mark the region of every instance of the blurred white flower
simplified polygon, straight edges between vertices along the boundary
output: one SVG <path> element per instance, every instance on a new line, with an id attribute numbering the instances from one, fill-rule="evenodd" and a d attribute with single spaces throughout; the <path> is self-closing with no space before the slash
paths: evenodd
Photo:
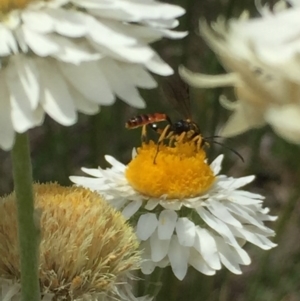
<path id="1" fill-rule="evenodd" d="M 295 7 L 284 9 L 281 1 L 272 11 L 267 7 L 260 7 L 262 17 L 253 19 L 242 18 L 235 20 L 230 20 L 227 25 L 221 17 L 209 27 L 206 23 L 200 23 L 200 30 L 204 39 L 217 55 L 224 67 L 230 73 L 225 75 L 213 76 L 193 73 L 182 67 L 180 71 L 182 78 L 192 86 L 204 88 L 210 88 L 224 86 L 234 86 L 237 98 L 237 102 L 230 102 L 222 95 L 221 102 L 225 107 L 234 111 L 229 120 L 220 134 L 228 137 L 242 133 L 248 129 L 260 127 L 268 122 L 278 135 L 293 143 L 300 143 L 300 63 L 299 59 L 300 45 L 300 1 L 289 1 Z"/>
<path id="2" fill-rule="evenodd" d="M 236 179 L 219 174 L 223 156 L 219 156 L 211 165 L 207 165 L 204 150 L 195 151 L 195 144 L 184 143 L 175 147 L 160 146 L 155 165 L 153 159 L 157 150 L 156 144 L 143 145 L 138 151 L 137 156 L 126 166 L 122 164 L 109 155 L 104 158 L 113 166 L 107 169 L 81 169 L 86 173 L 94 178 L 74 176 L 70 177 L 71 181 L 77 184 L 91 189 L 105 196 L 107 200 L 124 214 L 136 226 L 136 233 L 141 242 L 141 247 L 144 251 L 142 269 L 143 273 L 149 274 L 157 267 L 164 267 L 170 265 L 177 278 L 181 280 L 186 276 L 188 266 L 192 266 L 201 273 L 208 275 L 214 275 L 223 265 L 232 272 L 236 274 L 242 274 L 240 265 L 250 265 L 250 258 L 242 246 L 248 241 L 265 250 L 271 249 L 276 245 L 267 238 L 274 235 L 274 231 L 264 225 L 264 221 L 276 220 L 268 214 L 269 209 L 262 207 L 263 196 L 239 189 L 254 180 L 254 176 L 250 176 Z"/>
<path id="3" fill-rule="evenodd" d="M 0 34 L 1 38 L 0 57 L 0 147 L 7 150 L 12 147 L 15 131 L 21 133 L 42 123 L 45 113 L 61 124 L 66 126 L 74 124 L 77 119 L 77 111 L 94 115 L 99 109 L 99 105 L 110 105 L 114 103 L 116 96 L 132 106 L 142 108 L 145 104 L 139 93 L 137 88 L 154 88 L 157 84 L 148 71 L 164 76 L 172 74 L 172 70 L 156 53 L 148 44 L 164 37 L 173 38 L 182 38 L 187 34 L 170 30 L 178 25 L 176 18 L 185 13 L 181 7 L 150 0 L 131 1 L 127 0 L 86 0 L 10 1 L 6 0 L 0 3 Z"/>

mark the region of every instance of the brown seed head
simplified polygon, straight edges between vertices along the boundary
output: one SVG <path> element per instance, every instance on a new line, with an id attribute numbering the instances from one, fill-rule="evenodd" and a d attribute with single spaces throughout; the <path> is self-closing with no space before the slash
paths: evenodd
<path id="1" fill-rule="evenodd" d="M 71 300 L 85 296 L 95 296 L 99 294 L 109 294 L 116 290 L 116 283 L 130 271 L 138 268 L 140 259 L 138 249 L 138 243 L 132 228 L 127 223 L 120 213 L 116 211 L 104 200 L 97 194 L 89 190 L 78 187 L 63 187 L 57 184 L 34 184 L 35 198 L 35 207 L 40 213 L 41 236 L 40 253 L 40 281 L 42 294 L 54 294 L 54 300 Z M 0 278 L 19 281 L 20 275 L 15 198 L 15 194 L 13 193 L 0 200 Z"/>

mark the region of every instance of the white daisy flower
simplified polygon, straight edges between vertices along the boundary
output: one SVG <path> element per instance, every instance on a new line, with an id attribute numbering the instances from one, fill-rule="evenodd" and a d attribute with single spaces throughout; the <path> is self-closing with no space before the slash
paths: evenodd
<path id="1" fill-rule="evenodd" d="M 215 51 L 224 67 L 229 73 L 224 75 L 212 76 L 193 73 L 183 68 L 180 69 L 181 77 L 192 86 L 203 88 L 210 88 L 224 86 L 234 86 L 237 102 L 229 102 L 223 95 L 220 101 L 225 107 L 234 111 L 231 117 L 220 134 L 228 137 L 242 133 L 251 128 L 260 127 L 268 123 L 278 135 L 293 143 L 300 143 L 300 88 L 300 64 L 298 59 L 300 48 L 299 44 L 300 24 L 300 1 L 291 1 L 294 7 L 283 10 L 282 2 L 277 5 L 275 11 L 271 11 L 266 7 L 259 8 L 263 16 L 255 19 L 242 18 L 235 20 L 231 20 L 227 23 L 221 18 L 210 27 L 203 23 L 199 25 L 203 37 L 211 48 Z"/>
<path id="2" fill-rule="evenodd" d="M 170 265 L 177 278 L 182 280 L 185 276 L 190 265 L 200 272 L 207 275 L 214 275 L 223 265 L 232 272 L 236 274 L 242 274 L 240 266 L 250 264 L 250 257 L 242 247 L 247 241 L 265 250 L 272 249 L 276 245 L 270 241 L 268 237 L 274 236 L 274 231 L 264 225 L 264 221 L 272 221 L 277 218 L 268 215 L 269 209 L 262 207 L 264 196 L 239 189 L 254 180 L 254 175 L 241 178 L 234 178 L 219 174 L 223 157 L 221 155 L 208 166 L 204 150 L 196 150 L 194 143 L 179 143 L 174 147 L 161 145 L 154 165 L 153 161 L 158 147 L 155 143 L 144 144 L 138 150 L 137 154 L 127 166 L 110 156 L 105 157 L 112 167 L 107 169 L 81 169 L 91 177 L 83 177 L 75 176 L 69 177 L 73 182 L 103 194 L 110 203 L 123 212 L 124 216 L 132 221 L 136 228 L 137 235 L 141 242 L 141 248 L 144 249 L 142 270 L 145 274 L 149 274 L 157 267 L 164 267 Z"/>
<path id="3" fill-rule="evenodd" d="M 184 37 L 187 33 L 171 31 L 179 24 L 176 18 L 184 13 L 184 9 L 178 6 L 158 2 L 154 0 L 90 0 L 10 1 L 6 0 L 0 3 L 0 34 L 1 38 L 0 55 L 0 147 L 7 150 L 12 147 L 15 132 L 22 133 L 42 123 L 45 113 L 61 124 L 68 126 L 74 124 L 77 119 L 77 111 L 89 114 L 97 113 L 100 105 L 110 105 L 114 103 L 116 96 L 132 106 L 142 108 L 145 104 L 139 93 L 137 88 L 154 88 L 157 84 L 148 71 L 164 76 L 172 74 L 172 70 L 148 44 L 165 37 L 175 39 Z"/>

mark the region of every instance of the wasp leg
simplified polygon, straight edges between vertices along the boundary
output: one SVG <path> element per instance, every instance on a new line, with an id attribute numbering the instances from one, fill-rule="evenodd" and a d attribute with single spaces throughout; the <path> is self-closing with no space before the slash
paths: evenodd
<path id="1" fill-rule="evenodd" d="M 175 140 L 176 142 L 176 137 L 173 133 L 172 131 L 169 136 L 168 134 L 168 137 L 165 138 L 169 140 L 169 147 L 172 147 L 172 145 L 174 142 Z"/>
<path id="2" fill-rule="evenodd" d="M 187 134 L 186 132 L 182 132 L 178 137 L 177 139 L 176 139 L 178 143 L 179 143 L 183 142 Z"/>
<path id="3" fill-rule="evenodd" d="M 156 159 L 159 151 L 159 147 L 160 145 L 163 141 L 165 139 L 172 133 L 169 132 L 170 126 L 171 125 L 167 125 L 161 133 L 157 143 L 157 149 L 156 153 L 154 157 L 153 164 L 156 164 Z"/>
<path id="4" fill-rule="evenodd" d="M 195 136 L 192 140 L 194 142 L 195 142 L 197 149 L 198 150 L 200 150 L 204 145 L 204 141 L 201 135 L 199 135 Z"/>
<path id="5" fill-rule="evenodd" d="M 144 125 L 142 126 L 141 141 L 143 143 L 147 143 L 147 134 L 146 125 Z"/>

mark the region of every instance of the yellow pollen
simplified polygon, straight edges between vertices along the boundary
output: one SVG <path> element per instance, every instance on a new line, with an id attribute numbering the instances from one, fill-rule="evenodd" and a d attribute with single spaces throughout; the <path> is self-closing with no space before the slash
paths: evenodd
<path id="1" fill-rule="evenodd" d="M 16 9 L 22 9 L 26 7 L 29 3 L 35 1 L 33 0 L 0 0 L 0 15 L 4 15 L 9 12 Z"/>
<path id="2" fill-rule="evenodd" d="M 129 164 L 126 171 L 126 178 L 131 186 L 140 193 L 150 197 L 160 197 L 165 195 L 169 199 L 181 199 L 190 197 L 194 197 L 201 194 L 211 187 L 215 179 L 213 172 L 210 167 L 205 161 L 206 155 L 203 149 L 198 150 L 194 142 L 177 143 L 174 147 L 164 145 L 160 145 L 158 154 L 154 164 L 154 158 L 157 151 L 157 145 L 152 141 L 148 144 L 143 144 L 138 150 L 138 154 Z"/>

